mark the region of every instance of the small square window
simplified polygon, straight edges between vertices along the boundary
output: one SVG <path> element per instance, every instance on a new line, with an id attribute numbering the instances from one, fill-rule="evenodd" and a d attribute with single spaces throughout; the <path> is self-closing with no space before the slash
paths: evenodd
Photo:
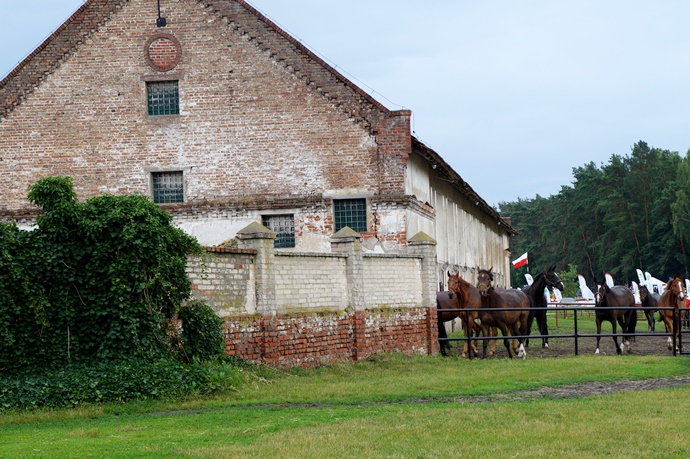
<path id="1" fill-rule="evenodd" d="M 334 200 L 334 210 L 335 232 L 347 226 L 359 233 L 367 232 L 366 205 L 366 199 L 343 199 L 341 200 Z"/>
<path id="2" fill-rule="evenodd" d="M 183 175 L 182 171 L 172 171 L 168 172 L 152 172 L 152 180 L 153 200 L 156 204 L 179 203 L 184 202 L 184 192 Z"/>
<path id="3" fill-rule="evenodd" d="M 285 215 L 268 215 L 262 216 L 262 224 L 276 234 L 276 238 L 274 241 L 274 248 L 295 248 L 294 215 L 290 214 Z"/>
<path id="4" fill-rule="evenodd" d="M 146 82 L 148 109 L 148 116 L 171 115 L 179 115 L 179 98 L 178 81 Z"/>

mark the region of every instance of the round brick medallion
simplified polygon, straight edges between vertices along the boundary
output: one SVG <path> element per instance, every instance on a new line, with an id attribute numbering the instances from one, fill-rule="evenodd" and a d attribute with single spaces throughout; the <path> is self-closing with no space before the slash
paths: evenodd
<path id="1" fill-rule="evenodd" d="M 159 72 L 165 72 L 171 70 L 176 67 L 180 60 L 181 56 L 181 46 L 176 38 L 169 34 L 157 34 L 148 40 L 145 46 L 145 54 L 148 65 Z"/>

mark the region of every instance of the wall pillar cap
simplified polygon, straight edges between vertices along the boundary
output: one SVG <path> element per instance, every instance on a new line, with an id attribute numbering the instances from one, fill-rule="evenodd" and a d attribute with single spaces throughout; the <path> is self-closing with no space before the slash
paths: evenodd
<path id="1" fill-rule="evenodd" d="M 352 229 L 348 226 L 346 226 L 340 230 L 331 237 L 331 242 L 347 242 L 350 240 L 358 239 L 362 239 L 362 236 L 357 232 Z"/>
<path id="2" fill-rule="evenodd" d="M 241 240 L 252 239 L 276 239 L 276 234 L 268 228 L 257 222 L 253 222 L 237 232 L 236 236 Z"/>
<path id="3" fill-rule="evenodd" d="M 437 245 L 437 241 L 435 239 L 424 232 L 422 230 L 408 240 L 408 245 Z"/>

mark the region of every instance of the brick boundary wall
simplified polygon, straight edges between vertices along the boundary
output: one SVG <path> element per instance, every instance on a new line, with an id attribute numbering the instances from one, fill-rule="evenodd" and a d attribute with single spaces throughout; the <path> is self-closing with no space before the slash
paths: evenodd
<path id="1" fill-rule="evenodd" d="M 281 367 L 301 366 L 308 367 L 321 365 L 343 360 L 361 361 L 377 354 L 400 352 L 406 355 L 422 354 L 427 355 L 438 353 L 436 318 L 436 307 L 345 312 L 340 314 L 293 314 L 271 316 L 233 317 L 225 317 L 226 354 L 239 356 L 246 360 Z"/>
<path id="2" fill-rule="evenodd" d="M 347 227 L 332 237 L 332 254 L 276 253 L 273 247 L 274 233 L 256 222 L 237 233 L 241 248 L 206 248 L 215 255 L 208 260 L 190 259 L 188 271 L 193 284 L 192 297 L 206 300 L 224 320 L 226 343 L 225 352 L 252 362 L 282 367 L 300 366 L 310 367 L 342 360 L 360 361 L 380 353 L 433 354 L 438 353 L 437 314 L 435 305 L 436 277 L 436 241 L 421 233 L 408 241 L 408 254 L 399 255 L 363 254 L 360 235 Z M 339 275 L 316 276 L 321 267 Z M 276 282 L 275 276 L 288 276 L 292 270 L 295 282 L 281 278 L 281 282 Z M 340 291 L 341 300 L 336 301 L 324 292 Z M 372 293 L 381 283 L 380 292 Z M 283 297 L 293 298 L 286 302 Z"/>

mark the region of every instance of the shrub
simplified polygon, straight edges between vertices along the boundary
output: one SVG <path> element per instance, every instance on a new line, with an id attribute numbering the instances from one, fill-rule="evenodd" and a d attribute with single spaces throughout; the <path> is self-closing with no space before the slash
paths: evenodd
<path id="1" fill-rule="evenodd" d="M 169 397 L 184 394 L 208 392 L 220 388 L 220 383 L 211 384 L 212 380 L 217 380 L 220 373 L 228 379 L 233 372 L 229 366 L 221 368 L 206 367 L 198 364 L 183 364 L 171 358 L 166 358 L 153 361 L 137 360 L 81 363 L 72 363 L 61 369 L 42 369 L 37 367 L 11 372 L 0 373 L 0 411 L 15 408 L 64 407 L 74 406 L 86 403 L 121 402 Z"/>
<path id="2" fill-rule="evenodd" d="M 198 361 L 203 362 L 224 355 L 224 340 L 223 321 L 212 308 L 202 301 L 192 300 L 179 309 L 178 317 L 182 322 L 180 358 L 186 362 Z"/>
<path id="3" fill-rule="evenodd" d="M 35 231 L 21 231 L 14 225 L 0 224 L 0 365 L 0 370 L 23 368 L 31 365 L 61 367 L 69 363 L 97 360 L 119 360 L 124 357 L 154 360 L 170 354 L 166 325 L 190 294 L 190 282 L 185 271 L 188 255 L 203 253 L 196 240 L 172 225 L 172 217 L 144 195 L 117 196 L 103 195 L 78 203 L 69 177 L 48 177 L 35 182 L 29 193 L 29 201 L 42 207 Z"/>

